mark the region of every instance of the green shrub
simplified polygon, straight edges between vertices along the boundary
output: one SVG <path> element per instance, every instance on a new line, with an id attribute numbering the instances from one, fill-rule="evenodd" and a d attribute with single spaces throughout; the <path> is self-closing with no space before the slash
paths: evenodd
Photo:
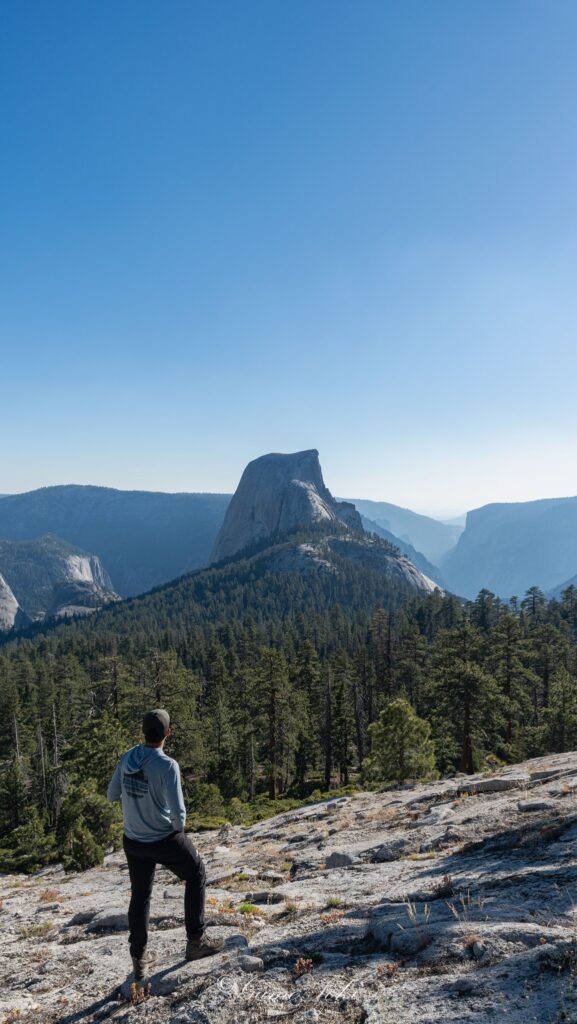
<path id="1" fill-rule="evenodd" d="M 247 809 L 248 805 L 244 803 L 238 797 L 233 797 L 228 803 L 226 807 L 226 815 L 231 824 L 244 824 L 247 816 Z"/>
<path id="2" fill-rule="evenodd" d="M 76 779 L 71 782 L 63 801 L 56 832 L 59 851 L 66 871 L 84 870 L 102 863 L 105 849 L 119 844 L 121 828 L 118 809 L 97 792 L 95 779 L 88 779 L 80 784 Z"/>
<path id="3" fill-rule="evenodd" d="M 187 817 L 186 824 L 186 831 L 192 831 L 199 832 L 219 829 L 229 824 L 228 820 L 224 817 L 198 814 L 192 814 Z"/>
<path id="4" fill-rule="evenodd" d="M 53 835 L 46 832 L 45 826 L 35 806 L 33 806 L 29 809 L 26 823 L 13 830 L 9 835 L 2 840 L 4 845 L 0 850 L 0 871 L 11 873 L 31 873 L 54 861 L 56 857 L 56 848 Z"/>
<path id="5" fill-rule="evenodd" d="M 186 786 L 186 801 L 190 812 L 202 815 L 224 817 L 225 811 L 225 803 L 219 788 L 215 783 L 209 783 L 195 782 Z"/>

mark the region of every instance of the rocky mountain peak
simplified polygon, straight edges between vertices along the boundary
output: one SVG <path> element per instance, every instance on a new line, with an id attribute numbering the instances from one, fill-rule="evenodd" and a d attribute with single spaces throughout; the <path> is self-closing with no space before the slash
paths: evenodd
<path id="1" fill-rule="evenodd" d="M 218 562 L 267 538 L 273 538 L 292 532 L 311 528 L 323 523 L 339 523 L 350 529 L 362 531 L 361 517 L 351 503 L 336 501 L 324 483 L 317 449 L 312 449 L 290 454 L 268 454 L 249 462 L 229 506 L 212 551 L 211 562 Z"/>

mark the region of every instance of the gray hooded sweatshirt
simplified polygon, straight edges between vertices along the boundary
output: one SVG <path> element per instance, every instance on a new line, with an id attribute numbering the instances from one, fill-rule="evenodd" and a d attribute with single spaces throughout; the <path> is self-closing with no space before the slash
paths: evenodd
<path id="1" fill-rule="evenodd" d="M 181 786 L 179 764 L 160 749 L 138 744 L 122 756 L 108 787 L 107 797 L 111 801 L 121 800 L 125 833 L 128 838 L 142 842 L 152 842 L 164 839 L 174 832 L 184 830 L 186 815 Z"/>

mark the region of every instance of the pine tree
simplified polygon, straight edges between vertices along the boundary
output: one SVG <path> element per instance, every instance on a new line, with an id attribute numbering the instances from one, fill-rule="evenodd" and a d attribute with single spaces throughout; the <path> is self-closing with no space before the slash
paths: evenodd
<path id="1" fill-rule="evenodd" d="M 548 751 L 561 752 L 577 749 L 577 680 L 563 667 L 559 667 L 551 679 L 550 700 L 545 716 L 544 729 L 544 742 Z"/>
<path id="2" fill-rule="evenodd" d="M 522 610 L 531 621 L 535 621 L 542 618 L 546 603 L 545 597 L 541 589 L 537 586 L 533 586 L 527 590 L 521 604 Z"/>
<path id="3" fill-rule="evenodd" d="M 417 716 L 409 703 L 403 698 L 396 698 L 386 704 L 377 721 L 370 726 L 372 738 L 372 756 L 364 762 L 363 768 L 366 778 L 402 783 L 409 779 L 419 778 L 433 774 L 435 766 L 434 744 L 431 738 L 431 729 L 429 723 Z"/>
<path id="4" fill-rule="evenodd" d="M 322 745 L 323 723 L 323 703 L 321 671 L 317 652 L 310 638 L 306 638 L 298 650 L 292 676 L 292 685 L 298 697 L 298 713 L 296 717 L 297 737 L 295 760 L 297 783 L 300 793 L 304 795 L 306 777 L 317 768 L 320 762 Z"/>
<path id="5" fill-rule="evenodd" d="M 30 809 L 29 805 L 28 788 L 22 765 L 22 760 L 15 751 L 10 759 L 2 767 L 0 777 L 0 835 L 5 835 L 25 824 Z"/>
<path id="6" fill-rule="evenodd" d="M 537 677 L 533 691 L 534 723 L 539 724 L 541 709 L 549 706 L 550 686 L 551 680 L 557 668 L 567 664 L 569 656 L 568 638 L 550 623 L 540 621 L 536 621 L 530 631 L 531 644 L 534 652 L 533 662 Z"/>
<path id="7" fill-rule="evenodd" d="M 426 640 L 414 623 L 410 623 L 405 628 L 401 637 L 400 652 L 397 660 L 396 673 L 397 685 L 413 706 L 419 711 L 423 696 L 423 690 L 426 678 L 426 669 L 428 652 Z"/>
<path id="8" fill-rule="evenodd" d="M 495 679 L 481 668 L 482 652 L 482 640 L 479 631 L 467 621 L 460 626 L 441 634 L 438 645 L 433 696 L 434 708 L 433 719 L 437 724 L 441 723 L 440 733 L 446 744 L 448 728 L 454 740 L 456 765 L 460 771 L 471 774 L 480 766 L 483 751 L 492 744 L 498 735 L 499 727 L 503 725 L 503 704 Z"/>
<path id="9" fill-rule="evenodd" d="M 239 788 L 237 745 L 237 737 L 235 733 L 234 711 L 230 701 L 231 680 L 222 652 L 215 647 L 210 662 L 202 711 L 202 717 L 205 734 L 206 762 L 206 778 L 212 783 L 216 784 L 224 795 L 232 797 Z"/>
<path id="10" fill-rule="evenodd" d="M 63 753 L 63 766 L 66 773 L 76 775 L 80 780 L 91 779 L 95 781 L 98 792 L 104 795 L 110 780 L 120 758 L 130 745 L 124 729 L 112 711 L 106 710 L 81 725 L 73 741 L 66 746 Z"/>
<path id="11" fill-rule="evenodd" d="M 279 787 L 283 774 L 283 759 L 289 756 L 296 737 L 291 706 L 291 699 L 286 662 L 281 653 L 271 648 L 262 648 L 257 667 L 257 684 L 262 710 L 261 721 L 268 787 L 269 798 L 273 800 L 277 798 Z"/>
<path id="12" fill-rule="evenodd" d="M 352 759 L 352 751 L 353 721 L 351 697 L 351 668 L 345 652 L 341 650 L 336 657 L 334 666 L 333 733 L 333 747 L 335 763 L 339 771 L 339 785 L 349 785 L 349 772 Z"/>
<path id="13" fill-rule="evenodd" d="M 496 680 L 503 698 L 503 711 L 505 718 L 505 733 L 502 754 L 506 759 L 520 759 L 524 756 L 523 730 L 531 709 L 531 688 L 537 683 L 537 677 L 530 667 L 531 655 L 529 644 L 522 634 L 519 619 L 506 611 L 492 629 L 490 635 L 489 652 L 487 660 L 491 673 Z"/>
<path id="14" fill-rule="evenodd" d="M 561 598 L 561 610 L 563 616 L 570 626 L 573 643 L 577 638 L 577 588 L 572 584 L 562 591 Z"/>
<path id="15" fill-rule="evenodd" d="M 494 626 L 498 620 L 501 603 L 489 589 L 482 589 L 473 603 L 471 610 L 471 622 L 484 633 Z"/>

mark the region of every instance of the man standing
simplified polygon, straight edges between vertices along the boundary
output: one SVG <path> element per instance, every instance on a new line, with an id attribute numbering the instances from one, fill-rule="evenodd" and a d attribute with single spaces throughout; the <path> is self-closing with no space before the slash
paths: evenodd
<path id="1" fill-rule="evenodd" d="M 132 957 L 135 979 L 141 980 L 155 960 L 155 956 L 147 951 L 149 911 L 156 864 L 162 864 L 186 882 L 184 901 L 187 941 L 185 959 L 192 960 L 216 954 L 223 946 L 223 940 L 208 938 L 204 928 L 205 870 L 203 862 L 184 829 L 186 814 L 182 793 L 178 763 L 164 753 L 164 743 L 170 735 L 170 717 L 164 709 L 156 709 L 145 714 L 142 725 L 145 742 L 132 748 L 123 755 L 109 784 L 107 796 L 110 801 L 121 800 L 124 823 L 123 845 L 127 860 L 131 885 L 131 897 L 128 914 L 130 952 Z"/>

